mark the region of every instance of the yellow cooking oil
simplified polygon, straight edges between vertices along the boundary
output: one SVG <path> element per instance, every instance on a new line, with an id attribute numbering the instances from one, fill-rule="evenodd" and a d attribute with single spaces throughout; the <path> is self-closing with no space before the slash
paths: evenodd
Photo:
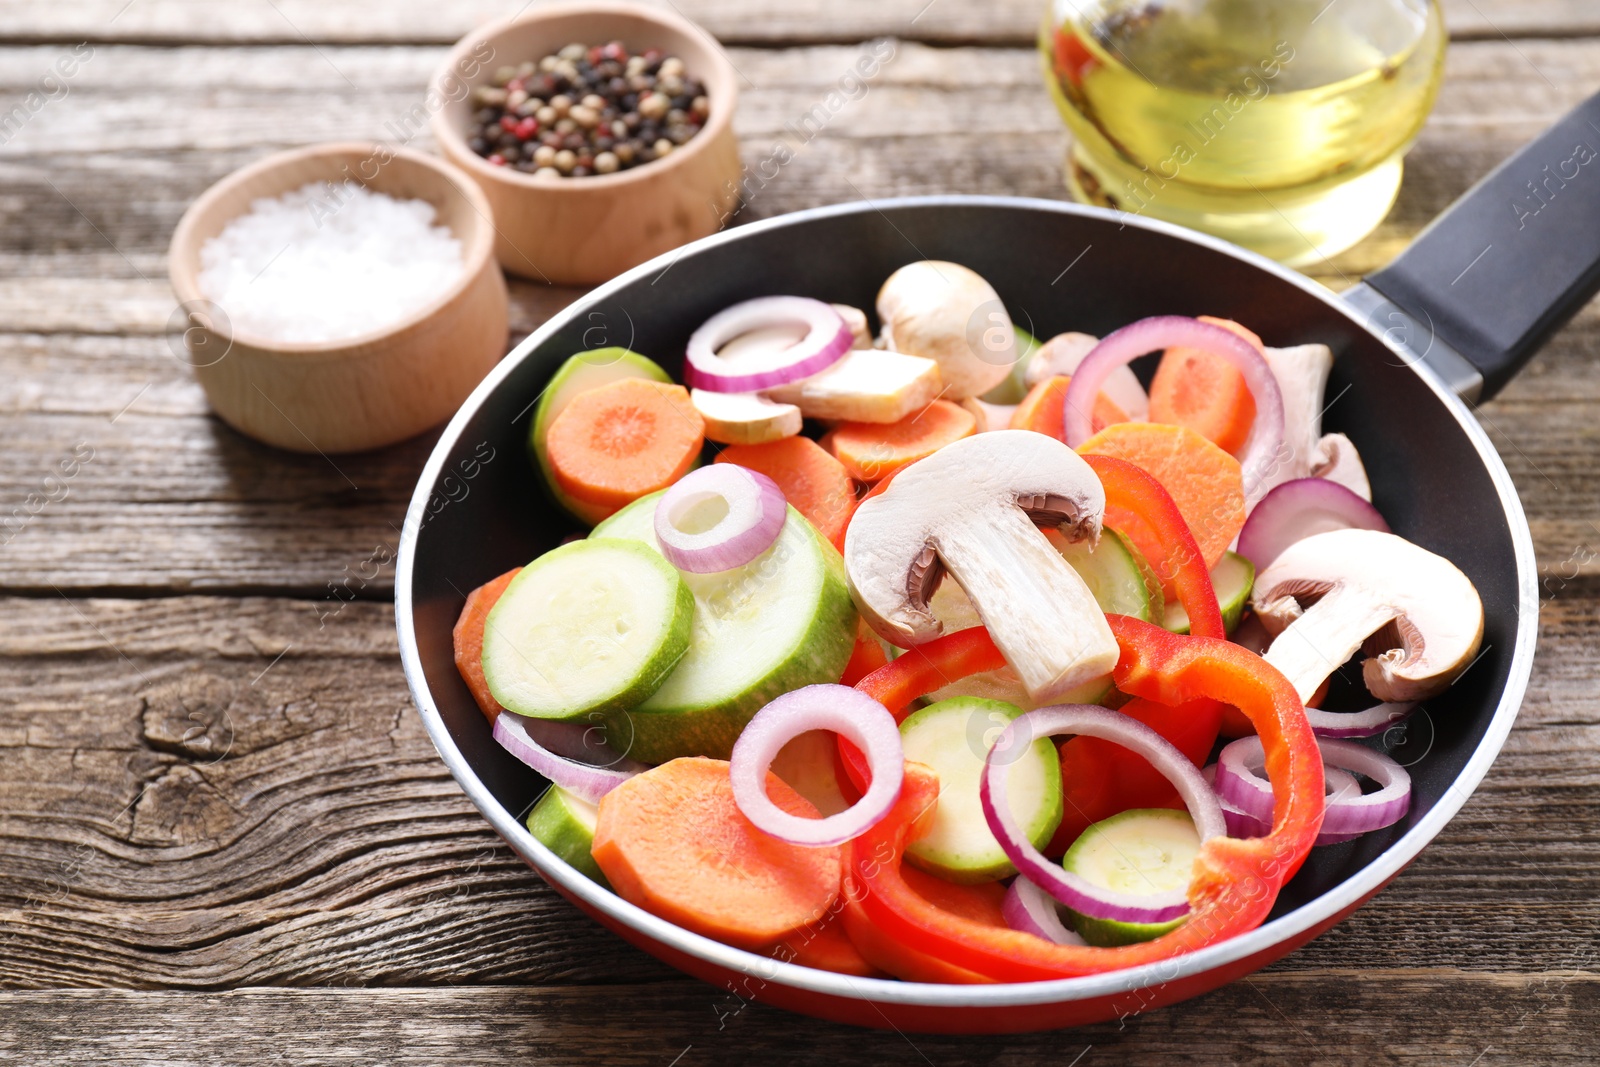
<path id="1" fill-rule="evenodd" d="M 1435 0 L 1052 0 L 1040 35 L 1047 82 L 1074 140 L 1067 162 L 1067 186 L 1076 199 L 1203 230 L 1292 265 L 1311 264 L 1350 246 L 1379 224 L 1399 193 L 1403 157 L 1432 108 L 1442 75 L 1446 33 Z"/>

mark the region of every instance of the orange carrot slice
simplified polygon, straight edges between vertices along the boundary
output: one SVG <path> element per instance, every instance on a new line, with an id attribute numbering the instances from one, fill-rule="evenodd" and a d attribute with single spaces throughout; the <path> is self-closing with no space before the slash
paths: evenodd
<path id="1" fill-rule="evenodd" d="M 473 590 L 467 596 L 461 614 L 453 630 L 454 657 L 458 670 L 479 707 L 492 722 L 503 709 L 488 688 L 482 664 L 483 639 L 487 616 L 512 580 L 521 571 L 519 566 Z"/>
<path id="2" fill-rule="evenodd" d="M 619 380 L 579 394 L 552 423 L 547 434 L 547 453 L 558 488 L 578 500 L 614 511 L 638 498 L 672 484 L 696 465 L 703 443 L 703 422 L 684 387 L 638 378 Z"/>
<path id="3" fill-rule="evenodd" d="M 863 977 L 886 977 L 887 973 L 869 962 L 848 936 L 839 915 L 835 913 L 821 921 L 781 940 L 771 953 L 777 959 L 817 969 Z"/>
<path id="4" fill-rule="evenodd" d="M 1124 459 L 1146 470 L 1169 492 L 1192 532 L 1208 568 L 1214 567 L 1242 527 L 1246 517 L 1241 467 L 1236 459 L 1192 429 L 1163 423 L 1120 423 L 1095 434 L 1078 449 L 1079 453 L 1106 455 Z M 1166 560 L 1170 547 L 1159 542 L 1146 524 L 1110 514 L 1109 508 L 1105 522 L 1130 538 L 1150 562 Z M 1174 594 L 1170 576 L 1162 574 L 1163 586 L 1170 596 Z"/>
<path id="5" fill-rule="evenodd" d="M 834 450 L 839 460 L 853 477 L 865 482 L 875 482 L 959 439 L 972 435 L 976 430 L 976 419 L 971 412 L 950 401 L 936 400 L 920 411 L 891 424 L 848 422 L 840 423 L 832 432 Z"/>
<path id="6" fill-rule="evenodd" d="M 1255 402 L 1242 372 L 1222 357 L 1198 349 L 1174 348 L 1165 351 L 1151 384 L 1149 421 L 1185 426 L 1201 434 L 1226 452 L 1237 453 L 1246 441 L 1255 416 Z M 1232 320 L 1201 316 L 1200 321 L 1225 328 L 1245 339 L 1260 351 L 1265 351 L 1260 337 Z"/>
<path id="7" fill-rule="evenodd" d="M 844 534 L 856 505 L 854 486 L 843 465 L 815 442 L 803 436 L 795 436 L 761 444 L 728 446 L 717 457 L 715 461 L 735 463 L 767 476 L 777 484 L 790 504 L 813 524 L 822 535 L 842 551 Z"/>
<path id="8" fill-rule="evenodd" d="M 1036 431 L 1064 441 L 1064 399 L 1071 376 L 1058 375 L 1044 380 L 1034 386 L 1013 413 L 1009 428 Z M 1091 418 L 1092 427 L 1095 433 L 1110 425 L 1128 421 L 1128 415 L 1103 392 L 1096 396 Z"/>
<path id="9" fill-rule="evenodd" d="M 839 895 L 843 868 L 840 848 L 792 846 L 755 828 L 736 806 L 726 761 L 691 757 L 676 759 L 633 777 L 606 794 L 601 802 L 591 853 L 616 891 L 626 900 L 683 927 L 739 948 L 763 949 L 825 917 Z M 818 810 L 770 772 L 767 777 L 767 794 L 780 809 L 801 817 L 818 817 Z"/>

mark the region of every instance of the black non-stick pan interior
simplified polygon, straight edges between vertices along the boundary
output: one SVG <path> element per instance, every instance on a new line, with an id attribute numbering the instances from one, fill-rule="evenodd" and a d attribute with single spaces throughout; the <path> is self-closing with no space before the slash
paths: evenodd
<path id="1" fill-rule="evenodd" d="M 1489 472 L 1455 414 L 1402 359 L 1326 299 L 1259 265 L 1210 246 L 1098 216 L 1030 204 L 953 202 L 892 205 L 797 217 L 735 233 L 693 250 L 592 305 L 576 304 L 535 350 L 513 354 L 514 369 L 473 411 L 435 485 L 432 513 L 418 533 L 411 598 L 421 662 L 432 695 L 455 742 L 500 803 L 515 817 L 545 788 L 542 780 L 499 748 L 453 666 L 451 628 L 469 589 L 583 531 L 549 502 L 524 450 L 533 402 L 560 361 L 577 351 L 614 344 L 632 347 L 677 374 L 688 334 L 711 314 L 736 301 L 767 294 L 799 294 L 871 310 L 879 284 L 897 267 L 919 258 L 948 259 L 967 265 L 991 282 L 1018 323 L 1043 338 L 1071 329 L 1100 335 L 1152 314 L 1216 315 L 1239 320 L 1276 347 L 1321 341 L 1336 353 L 1324 429 L 1348 434 L 1365 460 L 1376 504 L 1397 533 L 1449 559 L 1465 571 L 1481 594 L 1487 616 L 1483 655 L 1457 685 L 1376 744 L 1387 745 L 1414 776 L 1414 801 L 1406 822 L 1346 844 L 1317 849 L 1280 899 L 1276 915 L 1298 907 L 1361 869 L 1442 798 L 1484 735 L 1510 671 L 1517 626 L 1517 573 L 1511 525 Z"/>

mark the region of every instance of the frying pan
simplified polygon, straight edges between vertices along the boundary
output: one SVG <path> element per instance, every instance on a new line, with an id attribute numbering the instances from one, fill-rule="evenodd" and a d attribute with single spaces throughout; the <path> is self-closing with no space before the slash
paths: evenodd
<path id="1" fill-rule="evenodd" d="M 1486 773 L 1513 723 L 1531 671 L 1539 605 L 1533 545 L 1511 478 L 1466 403 L 1490 397 L 1600 285 L 1600 100 L 1596 96 L 1488 177 L 1438 220 L 1394 263 L 1341 298 L 1278 264 L 1219 241 L 1162 223 L 1057 201 L 941 195 L 820 208 L 758 222 L 703 239 L 600 286 L 534 332 L 482 383 L 446 428 L 422 473 L 403 532 L 397 575 L 397 619 L 404 669 L 427 729 L 455 778 L 500 835 L 549 883 L 590 916 L 645 951 L 736 994 L 837 1021 L 929 1032 L 1000 1032 L 1050 1028 L 1114 1018 L 1191 997 L 1260 968 L 1331 927 L 1380 890 L 1446 825 Z M 1432 746 L 1413 766 L 1414 804 L 1402 823 L 1343 845 L 1316 849 L 1258 930 L 1165 963 L 1088 977 L 1023 984 L 951 986 L 853 978 L 774 961 L 689 933 L 596 887 L 532 838 L 518 819 L 545 788 L 544 781 L 497 746 L 453 664 L 451 629 L 469 589 L 581 532 L 548 498 L 523 452 L 533 403 L 560 362 L 577 350 L 626 344 L 677 372 L 689 333 L 718 309 L 753 296 L 792 293 L 871 309 L 878 285 L 898 266 L 924 257 L 962 262 L 992 282 L 1017 320 L 1044 338 L 1069 329 L 1100 334 L 1152 314 L 1221 315 L 1246 323 L 1276 346 L 1323 342 L 1336 353 L 1324 429 L 1347 433 L 1366 461 L 1375 501 L 1397 533 L 1457 563 L 1475 583 L 1487 613 L 1483 655 L 1447 693 L 1427 704 Z"/>

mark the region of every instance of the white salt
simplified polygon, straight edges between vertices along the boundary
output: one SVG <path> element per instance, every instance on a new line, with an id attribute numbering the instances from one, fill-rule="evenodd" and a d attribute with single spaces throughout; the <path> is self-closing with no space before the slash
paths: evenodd
<path id="1" fill-rule="evenodd" d="M 201 249 L 200 287 L 206 298 L 220 307 L 235 333 L 281 342 L 325 342 L 349 339 L 400 322 L 443 294 L 463 273 L 461 245 L 447 227 L 433 225 L 436 210 L 425 201 L 396 199 L 354 183 L 318 182 L 274 198 L 256 199 L 248 213 L 232 220 Z"/>

